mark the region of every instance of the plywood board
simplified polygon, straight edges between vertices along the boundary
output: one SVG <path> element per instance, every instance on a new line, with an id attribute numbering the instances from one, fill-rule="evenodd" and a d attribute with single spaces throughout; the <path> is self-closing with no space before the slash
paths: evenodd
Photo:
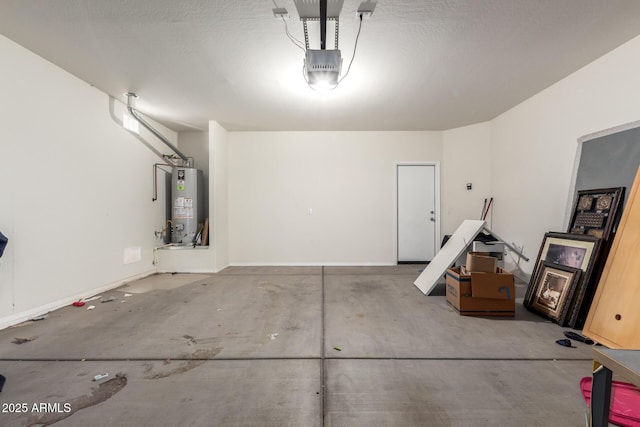
<path id="1" fill-rule="evenodd" d="M 206 218 L 204 223 L 202 236 L 201 243 L 202 246 L 208 246 L 209 234 L 209 220 L 210 219 Z"/>
<path id="2" fill-rule="evenodd" d="M 617 231 L 584 326 L 583 334 L 588 337 L 610 348 L 632 350 L 640 350 L 640 336 L 637 332 L 640 328 L 640 312 L 638 308 L 640 301 L 640 264 L 638 260 L 640 253 L 640 170 L 639 168 Z"/>
<path id="3" fill-rule="evenodd" d="M 479 220 L 465 220 L 458 228 L 449 239 L 445 245 L 441 248 L 414 283 L 426 296 L 433 290 L 448 268 L 453 265 L 459 256 L 463 254 L 474 239 L 485 226 L 485 221 Z"/>

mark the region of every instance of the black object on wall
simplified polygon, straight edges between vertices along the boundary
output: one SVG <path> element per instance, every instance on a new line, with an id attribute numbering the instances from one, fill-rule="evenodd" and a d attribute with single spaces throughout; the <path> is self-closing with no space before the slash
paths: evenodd
<path id="1" fill-rule="evenodd" d="M 0 231 L 0 257 L 2 256 L 6 247 L 8 242 L 8 238 L 3 234 Z"/>

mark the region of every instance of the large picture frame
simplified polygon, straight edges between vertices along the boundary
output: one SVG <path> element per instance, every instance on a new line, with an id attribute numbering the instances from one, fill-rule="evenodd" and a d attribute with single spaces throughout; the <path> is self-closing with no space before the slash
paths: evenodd
<path id="1" fill-rule="evenodd" d="M 625 191 L 625 187 L 608 188 L 587 190 L 581 190 L 576 193 L 573 212 L 567 232 L 574 234 L 585 234 L 603 238 L 598 259 L 579 307 L 575 307 L 568 320 L 567 326 L 578 329 L 582 328 L 590 307 L 612 243 L 621 217 Z"/>
<path id="2" fill-rule="evenodd" d="M 586 190 L 581 190 L 577 192 L 572 215 L 567 232 L 574 234 L 584 234 L 602 238 L 605 242 L 610 240 L 620 219 L 622 203 L 624 199 L 624 187 L 609 188 Z"/>
<path id="3" fill-rule="evenodd" d="M 545 261 L 553 264 L 580 269 L 582 273 L 572 299 L 568 303 L 567 311 L 559 325 L 564 326 L 579 311 L 590 283 L 591 276 L 597 261 L 602 239 L 593 236 L 554 232 L 549 232 L 545 234 L 540 248 L 530 283 L 525 296 L 524 306 L 533 311 L 532 306 L 534 287 L 534 282 L 539 275 Z"/>
<path id="4" fill-rule="evenodd" d="M 532 283 L 533 287 L 531 305 L 530 309 L 542 315 L 559 324 L 564 324 L 569 307 L 582 273 L 582 269 L 555 264 L 544 260 L 537 276 Z"/>

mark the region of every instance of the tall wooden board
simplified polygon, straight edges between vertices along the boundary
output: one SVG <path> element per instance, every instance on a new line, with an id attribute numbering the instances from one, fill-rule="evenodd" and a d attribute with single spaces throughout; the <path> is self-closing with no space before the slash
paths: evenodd
<path id="1" fill-rule="evenodd" d="M 584 326 L 583 334 L 608 347 L 616 349 L 640 349 L 640 298 L 640 194 L 640 168 L 636 176 L 606 263 Z"/>

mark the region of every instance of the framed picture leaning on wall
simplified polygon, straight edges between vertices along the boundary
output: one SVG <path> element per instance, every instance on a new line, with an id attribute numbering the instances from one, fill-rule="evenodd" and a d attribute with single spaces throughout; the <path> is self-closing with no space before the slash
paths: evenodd
<path id="1" fill-rule="evenodd" d="M 610 240 L 620 219 L 622 202 L 624 198 L 624 187 L 587 190 L 581 190 L 577 192 L 574 208 L 567 232 L 574 234 L 583 234 L 590 235 L 601 238 L 606 241 Z"/>
<path id="2" fill-rule="evenodd" d="M 581 329 L 584 324 L 602 272 L 621 217 L 625 191 L 625 187 L 608 188 L 584 190 L 577 191 L 574 203 L 574 208 L 567 232 L 574 234 L 584 234 L 602 238 L 598 264 L 595 265 L 590 281 L 578 310 L 572 310 L 567 325 L 574 328 Z"/>
<path id="3" fill-rule="evenodd" d="M 539 312 L 532 307 L 536 288 L 536 281 L 539 277 L 546 263 L 578 269 L 582 272 L 574 288 L 572 298 L 568 299 L 564 308 L 564 314 L 560 316 L 558 322 L 561 326 L 565 326 L 572 313 L 580 308 L 590 282 L 591 275 L 598 257 L 601 243 L 601 239 L 593 236 L 553 232 L 547 232 L 544 237 L 524 300 L 524 304 L 530 311 Z"/>
<path id="4" fill-rule="evenodd" d="M 530 309 L 546 317 L 555 322 L 560 324 L 564 323 L 569 308 L 569 304 L 574 294 L 582 273 L 582 269 L 564 266 L 550 262 L 544 261 L 538 273 L 538 275 L 532 282 L 533 289 Z"/>

